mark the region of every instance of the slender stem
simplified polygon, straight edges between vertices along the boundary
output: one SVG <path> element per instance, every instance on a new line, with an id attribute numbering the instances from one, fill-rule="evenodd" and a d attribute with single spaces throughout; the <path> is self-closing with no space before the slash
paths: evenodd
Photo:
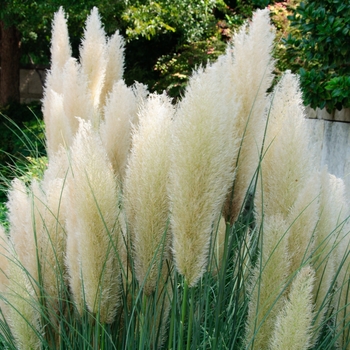
<path id="1" fill-rule="evenodd" d="M 175 286 L 177 286 L 177 282 L 176 275 L 175 273 L 174 283 L 174 293 L 172 303 L 170 326 L 169 332 L 170 331 L 169 335 L 168 346 L 168 350 L 169 350 L 173 349 L 173 345 L 174 329 L 175 324 L 176 308 L 177 293 L 177 289 Z"/>
<path id="2" fill-rule="evenodd" d="M 190 350 L 191 345 L 191 341 L 193 324 L 194 305 L 194 288 L 191 289 L 190 300 L 190 309 L 188 326 L 187 343 L 186 350 Z"/>
<path id="3" fill-rule="evenodd" d="M 187 309 L 187 304 L 188 288 L 188 284 L 186 280 L 184 282 L 184 287 L 182 305 L 181 317 L 180 330 L 179 341 L 178 346 L 178 350 L 181 350 L 182 348 L 183 341 L 184 335 L 184 325 L 186 317 Z"/>
<path id="4" fill-rule="evenodd" d="M 147 297 L 144 293 L 143 296 L 142 301 L 142 305 L 140 317 L 140 337 L 139 350 L 144 349 L 145 334 L 145 330 L 146 326 L 145 324 L 146 320 L 145 314 L 146 316 L 147 298 Z"/>

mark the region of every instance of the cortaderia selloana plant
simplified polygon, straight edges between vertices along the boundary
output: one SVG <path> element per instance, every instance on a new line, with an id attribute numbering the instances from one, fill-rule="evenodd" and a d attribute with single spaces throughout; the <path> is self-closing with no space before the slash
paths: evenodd
<path id="1" fill-rule="evenodd" d="M 327 168 L 319 169 L 306 125 L 298 77 L 287 70 L 274 87 L 274 61 L 271 56 L 274 34 L 267 9 L 256 11 L 251 19 L 235 34 L 226 51 L 217 61 L 194 72 L 181 100 L 174 105 L 166 93 L 153 95 L 141 82 L 129 86 L 123 81 L 124 41 L 119 32 L 107 39 L 97 8 L 93 8 L 87 19 L 78 58 L 72 57 L 65 13 L 61 7 L 52 21 L 51 67 L 47 75 L 43 103 L 48 164 L 40 179 L 24 182 L 20 177 L 13 180 L 8 191 L 7 214 L 8 225 L 0 228 L 0 348 L 9 349 L 271 349 L 350 349 L 350 242 L 349 205 L 343 181 L 328 173 Z"/>

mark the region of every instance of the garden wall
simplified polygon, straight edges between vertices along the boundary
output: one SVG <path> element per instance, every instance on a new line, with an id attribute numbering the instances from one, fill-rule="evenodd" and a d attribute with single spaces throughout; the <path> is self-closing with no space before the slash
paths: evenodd
<path id="1" fill-rule="evenodd" d="M 43 92 L 43 87 L 45 80 L 46 72 L 46 68 L 38 68 L 34 69 L 20 69 L 20 103 L 28 103 L 34 101 L 41 100 Z"/>
<path id="2" fill-rule="evenodd" d="M 345 109 L 341 111 L 337 111 L 332 115 L 323 110 L 322 111 L 318 110 L 314 111 L 309 109 L 307 112 L 309 119 L 307 119 L 307 124 L 310 130 L 311 138 L 311 142 L 313 146 L 318 148 L 318 161 L 320 166 L 327 165 L 329 172 L 343 179 L 346 185 L 348 194 L 348 198 L 350 198 L 350 115 L 350 109 Z"/>

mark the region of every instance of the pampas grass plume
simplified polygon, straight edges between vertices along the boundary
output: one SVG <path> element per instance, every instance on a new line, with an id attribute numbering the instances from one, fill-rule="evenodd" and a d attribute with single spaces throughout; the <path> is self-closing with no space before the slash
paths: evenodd
<path id="1" fill-rule="evenodd" d="M 315 273 L 313 269 L 309 266 L 305 266 L 297 274 L 292 284 L 288 298 L 285 302 L 283 308 L 277 318 L 275 329 L 271 342 L 270 350 L 305 350 L 310 348 L 312 336 L 312 323 L 314 315 L 314 307 L 313 302 L 314 296 L 312 292 L 314 287 Z"/>
<path id="2" fill-rule="evenodd" d="M 245 25 L 236 33 L 227 49 L 225 60 L 229 62 L 227 69 L 228 81 L 225 87 L 227 96 L 226 104 L 230 105 L 234 100 L 238 101 L 236 108 L 232 133 L 234 137 L 238 137 L 240 144 L 239 152 L 232 155 L 232 162 L 235 167 L 236 174 L 232 192 L 228 197 L 225 208 L 226 219 L 232 223 L 236 220 L 240 212 L 249 187 L 258 166 L 265 126 L 264 114 L 265 110 L 267 90 L 271 85 L 273 78 L 274 61 L 271 55 L 274 37 L 274 31 L 270 23 L 269 10 L 256 10 L 250 23 Z"/>
<path id="3" fill-rule="evenodd" d="M 131 147 L 131 133 L 133 125 L 136 127 L 138 119 L 138 111 L 140 107 L 146 99 L 147 94 L 147 90 L 145 86 L 141 84 L 136 84 L 132 87 L 127 87 L 124 82 L 121 80 L 115 83 L 111 92 L 107 99 L 104 109 L 104 121 L 101 123 L 100 130 L 102 141 L 106 149 L 114 170 L 121 182 L 122 182 L 125 176 L 126 166 Z"/>
<path id="4" fill-rule="evenodd" d="M 101 23 L 100 15 L 99 15 L 97 7 L 94 7 L 87 19 L 85 24 L 84 35 L 80 48 L 80 62 L 82 66 L 82 71 L 87 77 L 89 91 L 90 89 L 91 99 L 96 112 L 100 106 L 100 99 L 106 73 L 107 60 L 106 53 L 106 35 Z M 98 120 L 92 120 L 94 127 Z"/>
<path id="5" fill-rule="evenodd" d="M 234 111 L 228 110 L 229 106 L 223 101 L 221 85 L 226 73 L 223 65 L 217 64 L 195 73 L 190 80 L 186 93 L 178 108 L 174 123 L 173 133 L 169 192 L 171 204 L 171 224 L 173 239 L 172 245 L 176 268 L 185 278 L 189 286 L 194 286 L 205 271 L 208 260 L 209 250 L 213 229 L 220 218 L 221 210 L 229 188 L 234 177 L 233 173 L 232 154 L 237 151 L 235 143 L 236 139 L 232 133 Z"/>
<path id="6" fill-rule="evenodd" d="M 10 190 L 8 196 L 7 209 L 8 207 L 8 215 L 10 226 L 10 238 L 13 243 L 15 252 L 24 268 L 32 279 L 34 284 L 38 282 L 38 253 L 36 239 L 36 233 L 37 235 L 35 224 L 32 219 L 35 218 L 33 211 L 33 203 L 31 198 L 30 198 L 25 185 L 20 179 L 14 179 Z M 36 224 L 40 224 L 39 220 Z"/>
<path id="7" fill-rule="evenodd" d="M 271 96 L 271 104 L 268 119 L 268 125 L 266 133 L 265 147 L 261 164 L 261 183 L 257 187 L 255 205 L 258 220 L 262 220 L 262 215 L 270 216 L 280 212 L 286 219 L 302 188 L 306 185 L 306 181 L 311 178 L 315 167 L 312 152 L 308 147 L 308 136 L 304 118 L 304 110 L 298 78 L 289 71 L 287 71 L 280 80 Z M 310 204 L 313 198 L 308 200 Z"/>
<path id="8" fill-rule="evenodd" d="M 132 235 L 133 252 L 136 276 L 141 286 L 144 282 L 144 289 L 148 295 L 155 290 L 159 276 L 159 270 L 163 260 L 168 257 L 169 249 L 169 236 L 168 229 L 169 207 L 167 192 L 169 165 L 169 157 L 171 145 L 170 140 L 170 134 L 174 110 L 169 99 L 164 95 L 151 95 L 139 115 L 139 124 L 133 135 L 132 142 L 132 151 L 129 159 L 124 186 L 125 207 L 130 231 Z"/>
<path id="9" fill-rule="evenodd" d="M 43 114 L 46 127 L 46 133 L 45 131 L 46 141 L 46 148 L 49 159 L 53 157 L 56 152 L 58 152 L 59 148 L 63 146 L 69 145 L 73 137 L 72 130 L 70 126 L 67 122 L 67 118 L 64 109 L 63 98 L 62 94 L 59 94 L 52 89 L 48 87 L 45 93 L 45 99 L 43 102 Z"/>
<path id="10" fill-rule="evenodd" d="M 15 340 L 17 349 L 24 350 L 30 349 L 37 350 L 41 349 L 41 345 L 42 327 L 40 321 L 40 305 L 32 281 L 25 268 L 21 263 L 17 255 L 13 249 L 8 258 L 9 260 L 8 272 L 11 277 L 5 294 L 6 298 L 5 316 Z"/>
<path id="11" fill-rule="evenodd" d="M 38 212 L 38 220 L 42 221 L 42 227 L 41 232 L 38 232 L 38 239 L 37 243 L 39 247 L 41 268 L 40 272 L 51 319 L 54 320 L 57 318 L 56 311 L 58 308 L 59 300 L 62 296 L 62 287 L 66 277 L 64 261 L 66 248 L 66 235 L 65 231 L 63 211 L 61 207 L 64 183 L 62 178 L 52 179 L 48 184 L 45 184 L 46 192 L 44 192 L 35 180 L 32 184 L 32 190 L 35 197 L 36 209 Z"/>
<path id="12" fill-rule="evenodd" d="M 61 6 L 58 11 L 54 14 L 54 18 L 52 24 L 51 49 L 50 47 L 51 55 L 51 67 L 48 73 L 46 83 L 46 87 L 49 86 L 57 92 L 61 94 L 62 90 L 63 78 L 61 73 L 66 62 L 71 56 L 72 52 L 69 40 L 67 21 L 65 17 L 65 12 Z"/>
<path id="13" fill-rule="evenodd" d="M 93 106 L 88 88 L 88 83 L 87 76 L 82 71 L 81 65 L 77 61 L 75 58 L 70 58 L 65 64 L 63 72 L 63 105 L 66 118 L 65 123 L 67 123 L 71 131 L 71 139 L 66 141 L 66 148 L 72 145 L 74 135 L 77 133 L 79 125 L 78 118 L 89 120 L 93 119 Z"/>
<path id="14" fill-rule="evenodd" d="M 247 329 L 246 336 L 247 348 L 262 349 L 267 349 L 270 338 L 273 332 L 274 326 L 278 312 L 283 304 L 285 291 L 287 285 L 289 273 L 290 259 L 288 249 L 288 225 L 280 214 L 272 217 L 265 217 L 261 239 L 261 256 L 257 264 L 253 270 L 248 292 L 250 299 L 248 306 Z"/>
<path id="15" fill-rule="evenodd" d="M 107 60 L 106 67 L 106 74 L 104 84 L 102 89 L 100 101 L 101 101 L 101 106 L 104 106 L 106 98 L 112 89 L 114 84 L 118 81 L 122 79 L 124 70 L 124 45 L 125 45 L 123 37 L 119 33 L 117 30 L 112 37 L 107 40 L 106 53 Z"/>
<path id="16" fill-rule="evenodd" d="M 101 322 L 112 322 L 119 303 L 120 276 L 120 267 L 117 257 L 117 250 L 120 233 L 118 221 L 119 211 L 118 199 L 119 191 L 116 180 L 104 149 L 98 135 L 92 128 L 91 123 L 81 120 L 79 130 L 72 147 L 71 154 L 71 167 L 72 175 L 67 179 L 70 196 L 70 204 L 67 213 L 72 212 L 73 217 L 69 219 L 71 223 L 67 235 L 76 235 L 75 246 L 79 242 L 78 247 L 81 276 L 80 269 L 76 270 L 76 256 L 67 255 L 67 260 L 72 262 L 68 266 L 75 266 L 74 270 L 70 269 L 70 275 L 77 274 L 82 277 L 85 300 L 90 311 L 99 315 Z M 67 253 L 73 253 L 70 249 Z M 75 228 L 72 224 L 76 224 Z"/>
<path id="17" fill-rule="evenodd" d="M 319 215 L 319 205 L 320 183 L 319 173 L 315 172 L 309 179 L 305 179 L 305 185 L 300 191 L 293 206 L 290 208 L 290 212 L 286 220 L 290 225 L 289 244 L 291 264 L 291 272 L 297 271 L 302 264 L 309 259 L 314 250 L 314 243 L 315 229 Z"/>
<path id="18" fill-rule="evenodd" d="M 345 198 L 345 190 L 343 181 L 328 173 L 325 167 L 321 173 L 321 192 L 319 197 L 320 207 L 319 219 L 316 227 L 316 231 L 314 243 L 315 247 L 313 262 L 315 269 L 315 298 L 316 310 L 319 310 L 315 322 L 317 329 L 321 324 L 327 311 L 331 295 L 330 291 L 333 285 L 336 271 L 336 247 L 337 238 L 340 234 L 341 229 L 343 225 L 342 223 L 346 209 Z M 341 266 L 341 261 L 338 261 L 338 266 Z"/>

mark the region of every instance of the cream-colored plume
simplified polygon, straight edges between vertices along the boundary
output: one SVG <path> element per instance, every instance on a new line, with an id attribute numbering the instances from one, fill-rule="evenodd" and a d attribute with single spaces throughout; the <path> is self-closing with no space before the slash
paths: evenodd
<path id="1" fill-rule="evenodd" d="M 67 147 L 71 142 L 73 136 L 71 128 L 67 122 L 67 118 L 64 109 L 63 98 L 62 94 L 59 94 L 52 89 L 47 88 L 45 94 L 45 101 L 43 102 L 44 110 L 43 109 L 45 123 L 46 127 L 45 133 L 46 139 L 46 147 L 49 161 L 59 149 L 61 147 Z"/>
<path id="2" fill-rule="evenodd" d="M 261 221 L 262 215 L 271 216 L 277 213 L 282 214 L 286 219 L 301 190 L 306 186 L 306 183 L 313 173 L 313 169 L 317 168 L 314 164 L 314 159 L 310 149 L 308 147 L 308 136 L 304 118 L 304 110 L 298 78 L 288 70 L 283 76 L 271 96 L 271 105 L 268 116 L 268 123 L 263 157 L 261 165 L 260 180 L 257 186 L 255 205 L 258 221 Z M 305 198 L 306 203 L 310 203 L 316 198 L 313 194 L 310 198 Z"/>
<path id="3" fill-rule="evenodd" d="M 41 349 L 41 339 L 43 335 L 42 327 L 40 321 L 41 312 L 37 294 L 35 290 L 31 276 L 28 276 L 26 267 L 22 265 L 16 252 L 12 249 L 8 257 L 8 273 L 10 277 L 5 296 L 6 301 L 5 316 L 15 340 L 16 346 L 17 349 L 24 350 L 30 349 L 37 350 Z"/>
<path id="4" fill-rule="evenodd" d="M 276 324 L 273 336 L 271 340 L 270 350 L 279 350 L 284 349 L 303 350 L 310 349 L 312 337 L 312 323 L 314 315 L 314 306 L 313 304 L 314 296 L 312 292 L 314 287 L 315 273 L 313 269 L 309 266 L 305 266 L 299 271 L 292 284 L 288 299 L 285 302 L 283 308 L 277 318 Z"/>
<path id="5" fill-rule="evenodd" d="M 49 314 L 53 322 L 58 319 L 56 312 L 59 307 L 60 298 L 62 298 L 62 292 L 64 284 L 66 281 L 66 275 L 64 262 L 66 247 L 66 237 L 64 225 L 64 217 L 62 207 L 62 200 L 64 189 L 64 181 L 60 178 L 56 178 L 45 184 L 46 192 L 41 189 L 38 182 L 33 181 L 32 186 L 37 220 L 42 222 L 41 230 L 38 234 L 37 243 L 39 247 L 39 254 L 41 270 L 40 270 L 44 291 L 44 295 Z"/>
<path id="6" fill-rule="evenodd" d="M 289 250 L 291 263 L 290 268 L 292 273 L 296 271 L 310 258 L 314 250 L 315 229 L 319 215 L 319 205 L 320 183 L 320 178 L 318 172 L 315 171 L 310 177 L 309 179 L 305 179 L 305 183 L 304 187 L 300 188 L 299 193 L 294 203 L 290 209 L 290 212 L 286 220 L 290 224 L 289 245 Z"/>
<path id="7" fill-rule="evenodd" d="M 290 259 L 288 251 L 288 226 L 284 219 L 279 215 L 271 217 L 265 217 L 262 233 L 260 247 L 260 255 L 257 265 L 254 267 L 248 290 L 250 296 L 250 300 L 248 306 L 248 314 L 246 328 L 246 341 L 247 349 L 267 349 L 271 336 L 272 336 L 277 315 L 281 308 L 285 299 L 286 289 L 288 282 Z"/>
<path id="8" fill-rule="evenodd" d="M 124 179 L 127 160 L 130 152 L 131 144 L 131 134 L 132 126 L 137 124 L 138 117 L 137 114 L 140 107 L 145 102 L 147 94 L 147 90 L 145 86 L 141 84 L 136 84 L 131 88 L 126 86 L 126 84 L 121 80 L 115 83 L 111 92 L 107 99 L 104 111 L 104 120 L 101 124 L 100 131 L 102 141 L 107 151 L 110 160 L 116 173 L 121 181 Z"/>
<path id="9" fill-rule="evenodd" d="M 32 282 L 34 286 L 39 282 L 38 275 L 38 264 L 39 258 L 36 241 L 40 233 L 40 227 L 37 231 L 36 225 L 40 226 L 40 220 L 35 221 L 35 214 L 33 210 L 34 205 L 33 200 L 29 195 L 25 185 L 20 179 L 14 179 L 8 195 L 7 209 L 8 207 L 8 217 L 10 225 L 10 238 L 13 243 L 15 252 L 26 273 L 34 280 Z"/>
<path id="10" fill-rule="evenodd" d="M 51 42 L 51 46 L 50 50 L 51 54 L 51 67 L 47 75 L 46 82 L 46 87 L 52 89 L 58 93 L 62 93 L 63 82 L 63 78 L 62 74 L 63 68 L 68 59 L 70 58 L 72 53 L 69 38 L 67 23 L 65 16 L 65 12 L 61 6 L 58 11 L 54 14 L 54 18 L 52 23 Z M 45 97 L 44 99 L 44 106 L 45 104 Z"/>
<path id="11" fill-rule="evenodd" d="M 87 120 L 93 119 L 94 107 L 90 97 L 90 93 L 88 89 L 88 77 L 83 73 L 81 65 L 77 62 L 75 58 L 70 58 L 65 64 L 63 72 L 63 105 L 66 118 L 65 122 L 68 124 L 71 131 L 72 138 L 66 143 L 66 147 L 71 146 L 74 135 L 78 132 L 79 123 L 77 117 Z"/>
<path id="12" fill-rule="evenodd" d="M 336 271 L 336 258 L 334 253 L 337 249 L 336 246 L 345 217 L 346 206 L 345 197 L 345 189 L 343 181 L 328 173 L 325 167 L 321 174 L 321 191 L 319 199 L 320 205 L 320 210 L 314 242 L 313 264 L 316 273 L 315 288 L 315 298 L 316 310 L 320 310 L 316 317 L 316 329 L 320 326 L 327 311 L 329 303 L 330 291 L 333 285 Z"/>
<path id="13" fill-rule="evenodd" d="M 57 151 L 59 144 L 65 144 L 65 142 L 71 138 L 70 132 L 65 124 L 65 118 L 62 97 L 64 79 L 63 74 L 64 66 L 71 56 L 71 50 L 68 33 L 67 22 L 63 8 L 61 6 L 59 10 L 54 16 L 52 27 L 51 50 L 51 67 L 47 74 L 45 86 L 42 110 L 46 128 L 46 133 L 47 151 L 49 158 Z"/>
<path id="14" fill-rule="evenodd" d="M 230 107 L 235 109 L 234 128 L 232 132 L 232 137 L 238 137 L 240 144 L 239 152 L 232 155 L 232 161 L 236 169 L 234 185 L 225 205 L 225 218 L 233 223 L 240 212 L 250 184 L 258 167 L 265 126 L 264 114 L 265 114 L 267 90 L 271 85 L 273 78 L 274 61 L 271 55 L 274 37 L 274 28 L 270 25 L 269 10 L 256 10 L 250 23 L 243 26 L 233 38 L 232 42 L 228 47 L 224 60 L 227 61 L 227 70 L 228 80 L 223 93 L 227 94 L 226 104 L 232 105 L 236 99 L 239 103 L 238 107 Z"/>
<path id="15" fill-rule="evenodd" d="M 124 41 L 123 37 L 119 34 L 118 30 L 112 37 L 107 40 L 106 53 L 107 59 L 105 80 L 104 83 L 100 98 L 101 106 L 105 106 L 105 101 L 108 95 L 112 90 L 115 83 L 122 79 L 124 70 Z"/>
<path id="16" fill-rule="evenodd" d="M 223 204 L 234 177 L 233 170 L 232 155 L 237 151 L 233 125 L 236 110 L 233 105 L 228 104 L 222 90 L 222 82 L 227 76 L 226 66 L 221 61 L 205 70 L 200 70 L 192 76 L 183 99 L 180 103 L 175 117 L 173 131 L 169 194 L 171 202 L 171 223 L 173 238 L 173 251 L 176 268 L 185 278 L 189 286 L 195 285 L 205 270 L 208 262 L 209 248 L 212 237 L 212 232 L 220 217 Z"/>
<path id="17" fill-rule="evenodd" d="M 92 103 L 96 113 L 100 105 L 100 99 L 106 73 L 107 60 L 106 53 L 106 35 L 101 22 L 97 7 L 94 7 L 87 19 L 85 24 L 84 35 L 80 49 L 80 61 L 83 74 L 86 75 Z M 91 121 L 94 126 L 98 125 L 98 121 L 93 119 Z M 96 114 L 93 118 L 97 118 Z"/>
<path id="18" fill-rule="evenodd" d="M 76 255 L 70 255 L 75 252 L 71 245 L 67 253 L 67 263 L 71 278 L 81 276 L 83 285 L 85 301 L 90 311 L 99 315 L 101 322 L 112 322 L 119 304 L 120 276 L 120 268 L 117 249 L 120 238 L 120 231 L 118 218 L 119 210 L 117 181 L 98 135 L 89 122 L 81 120 L 79 129 L 71 150 L 71 167 L 72 175 L 67 180 L 70 204 L 67 213 L 68 217 L 72 212 L 72 217 L 67 220 L 71 222 L 67 227 L 68 243 L 72 242 L 69 236 L 76 235 L 73 241 L 78 251 L 78 265 Z M 80 295 L 74 297 L 79 300 Z"/>
<path id="19" fill-rule="evenodd" d="M 124 201 L 131 237 L 136 276 L 140 284 L 144 286 L 145 293 L 149 294 L 155 290 L 162 266 L 166 267 L 165 259 L 169 257 L 169 248 L 170 240 L 168 227 L 169 213 L 169 206 L 167 192 L 168 177 L 170 160 L 171 139 L 170 135 L 174 111 L 170 99 L 164 95 L 151 95 L 139 114 L 139 125 L 134 131 L 132 139 L 132 151 L 128 163 L 124 186 Z"/>

